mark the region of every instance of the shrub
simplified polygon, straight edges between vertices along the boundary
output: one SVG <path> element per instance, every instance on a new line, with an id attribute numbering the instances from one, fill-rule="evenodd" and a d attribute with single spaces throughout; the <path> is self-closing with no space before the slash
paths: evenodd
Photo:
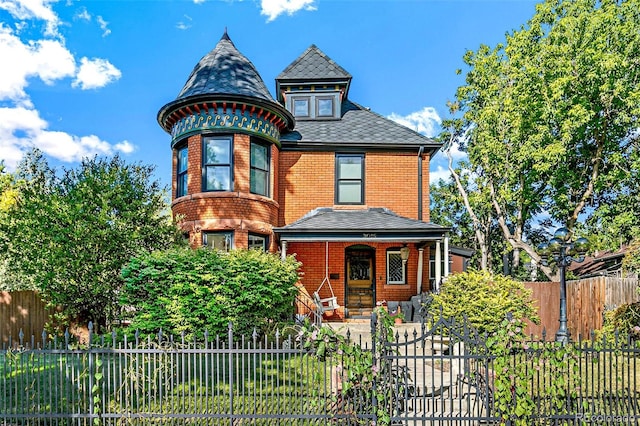
<path id="1" fill-rule="evenodd" d="M 289 257 L 283 262 L 278 256 L 254 250 L 236 250 L 226 253 L 205 249 L 177 248 L 136 257 L 123 269 L 124 285 L 121 301 L 123 305 L 132 308 L 131 328 L 137 329 L 144 334 L 156 333 L 161 327 L 165 333 L 179 334 L 183 332 L 190 338 L 202 339 L 205 329 L 212 335 L 227 333 L 229 321 L 233 324 L 234 332 L 238 335 L 252 335 L 254 328 L 260 333 L 266 333 L 271 325 L 292 317 L 293 303 L 298 290 L 296 286 L 299 264 L 293 257 Z"/>
<path id="2" fill-rule="evenodd" d="M 624 304 L 613 310 L 606 311 L 604 315 L 604 324 L 602 330 L 596 332 L 597 337 L 600 338 L 606 336 L 608 340 L 614 338 L 616 333 L 619 333 L 619 336 L 625 338 L 629 336 L 634 339 L 640 338 L 640 302 L 634 302 L 636 303 Z"/>
<path id="3" fill-rule="evenodd" d="M 494 333 L 509 313 L 516 319 L 528 319 L 537 323 L 539 320 L 531 298 L 531 291 L 525 288 L 522 283 L 504 276 L 483 271 L 470 270 L 466 272 L 452 275 L 443 284 L 439 293 L 433 295 L 433 299 L 428 308 L 428 314 L 437 317 L 441 316 L 462 320 L 465 316 L 468 323 L 473 326 L 480 332 Z"/>

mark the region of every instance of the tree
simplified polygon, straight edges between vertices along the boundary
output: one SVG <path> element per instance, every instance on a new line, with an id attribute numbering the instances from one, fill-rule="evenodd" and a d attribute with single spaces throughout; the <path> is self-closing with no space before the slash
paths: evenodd
<path id="1" fill-rule="evenodd" d="M 152 180 L 153 166 L 138 164 L 127 164 L 120 157 L 84 159 L 77 169 L 63 169 L 58 177 L 40 152 L 35 150 L 26 155 L 15 174 L 17 193 L 16 202 L 0 222 L 0 230 L 8 237 L 6 250 L 13 271 L 33 278 L 35 285 L 50 306 L 62 309 L 61 321 L 92 321 L 97 325 L 105 325 L 119 314 L 118 294 L 122 285 L 121 268 L 136 254 L 167 248 L 180 240 L 178 229 L 172 221 L 165 200 L 165 194 L 158 182 Z"/>
<path id="2" fill-rule="evenodd" d="M 122 304 L 131 309 L 131 328 L 145 335 L 156 334 L 160 328 L 164 332 L 178 335 L 184 332 L 188 339 L 196 338 L 201 339 L 207 330 L 212 338 L 217 334 L 225 335 L 230 321 L 237 335 L 251 336 L 253 332 L 266 333 L 274 326 L 293 317 L 293 303 L 298 292 L 297 284 L 299 263 L 290 255 L 284 262 L 278 256 L 257 250 L 235 250 L 225 253 L 205 248 L 196 249 L 176 248 L 142 255 L 133 259 L 123 270 L 125 282 L 121 295 Z"/>
<path id="3" fill-rule="evenodd" d="M 580 215 L 589 215 L 588 206 L 595 210 L 615 199 L 638 179 L 630 174 L 632 155 L 637 149 L 638 139 L 637 124 L 640 111 L 640 1 L 548 0 L 537 6 L 536 13 L 526 26 L 508 35 L 505 43 L 492 48 L 482 45 L 477 52 L 467 52 L 464 59 L 469 68 L 465 84 L 458 89 L 452 112 L 461 111 L 464 142 L 473 172 L 480 169 L 484 180 L 482 193 L 493 208 L 493 214 L 506 240 L 514 249 L 514 263 L 519 264 L 519 251 L 523 250 L 539 265 L 540 261 L 533 241 L 527 238 L 526 231 L 543 212 L 573 231 Z M 557 279 L 556 272 L 548 267 L 541 267 L 547 276 Z"/>
<path id="4" fill-rule="evenodd" d="M 495 221 L 491 206 L 483 192 L 485 187 L 481 168 L 473 167 L 468 161 L 462 161 L 454 168 L 451 152 L 452 147 L 457 143 L 464 149 L 465 129 L 462 120 L 453 119 L 443 121 L 444 130 L 439 137 L 443 144 L 443 150 L 448 159 L 448 169 L 452 177 L 452 182 L 448 183 L 442 181 L 432 188 L 432 204 L 435 215 L 431 216 L 439 223 L 447 224 L 453 228 L 454 241 L 467 241 L 466 246 L 476 248 L 480 254 L 479 268 L 483 270 L 491 270 L 493 266 L 492 247 L 497 247 L 492 236 Z M 453 103 L 450 108 L 455 109 Z"/>
<path id="5" fill-rule="evenodd" d="M 0 223 L 15 204 L 17 196 L 17 191 L 13 175 L 6 172 L 3 162 L 0 161 Z M 24 276 L 20 276 L 10 271 L 10 259 L 4 255 L 0 261 L 0 290 L 6 291 L 21 290 L 30 290 L 34 289 L 33 285 L 33 281 Z M 8 241 L 6 233 L 0 236 L 0 253 L 5 253 L 7 249 Z"/>

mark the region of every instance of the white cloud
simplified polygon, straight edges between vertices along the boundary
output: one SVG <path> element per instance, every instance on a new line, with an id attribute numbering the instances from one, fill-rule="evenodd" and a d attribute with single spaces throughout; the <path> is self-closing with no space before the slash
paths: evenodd
<path id="1" fill-rule="evenodd" d="M 261 14 L 267 16 L 267 22 L 270 22 L 274 20 L 280 15 L 284 13 L 291 15 L 302 9 L 310 11 L 317 10 L 314 4 L 314 0 L 261 0 Z"/>
<path id="2" fill-rule="evenodd" d="M 451 174 L 448 168 L 438 165 L 435 169 L 430 170 L 429 174 L 430 184 L 434 184 L 438 183 L 440 179 L 441 179 L 447 182 L 451 180 Z"/>
<path id="3" fill-rule="evenodd" d="M 386 118 L 388 118 L 429 137 L 433 137 L 437 135 L 439 127 L 442 121 L 434 107 L 424 107 L 422 110 L 403 116 L 393 113 Z"/>
<path id="4" fill-rule="evenodd" d="M 459 160 L 467 158 L 467 156 L 466 152 L 460 150 L 460 146 L 458 142 L 456 141 L 451 144 L 451 146 L 449 150 L 454 163 Z M 444 155 L 446 156 L 446 152 Z"/>
<path id="5" fill-rule="evenodd" d="M 103 19 L 103 17 L 98 15 L 96 18 L 96 20 L 100 27 L 103 32 L 102 37 L 105 37 L 112 33 L 111 32 L 111 31 L 108 27 L 108 22 Z"/>
<path id="6" fill-rule="evenodd" d="M 102 16 L 98 15 L 96 17 L 96 21 L 100 27 L 102 31 L 102 37 L 105 37 L 111 34 L 111 30 L 108 27 L 108 23 Z M 91 22 L 93 18 L 91 14 L 87 10 L 86 8 L 82 7 L 74 16 L 75 19 L 83 20 L 89 22 Z"/>
<path id="7" fill-rule="evenodd" d="M 181 30 L 185 30 L 191 28 L 191 25 L 188 23 L 184 21 L 180 21 L 176 24 L 176 28 Z M 184 16 L 186 21 L 192 21 L 192 18 L 188 15 L 185 14 Z"/>
<path id="8" fill-rule="evenodd" d="M 0 146 L 1 158 L 11 171 L 21 159 L 23 151 L 36 147 L 48 155 L 61 161 L 72 162 L 94 155 L 111 155 L 117 152 L 121 152 L 125 154 L 131 153 L 135 148 L 128 140 L 113 145 L 100 139 L 97 135 L 77 136 L 61 131 L 48 130 L 48 123 L 41 118 L 37 110 L 21 107 L 14 108 L 0 108 Z"/>
<path id="9" fill-rule="evenodd" d="M 84 89 L 100 88 L 121 77 L 121 72 L 106 59 L 84 57 L 79 62 L 67 48 L 64 39 L 56 32 L 60 21 L 50 6 L 51 0 L 0 0 L 0 10 L 8 11 L 12 18 L 7 24 L 0 21 L 0 160 L 4 161 L 9 170 L 13 170 L 27 150 L 35 146 L 51 157 L 63 161 L 73 162 L 92 155 L 110 155 L 116 152 L 131 153 L 136 147 L 127 140 L 112 144 L 95 135 L 74 135 L 61 129 L 50 129 L 48 122 L 41 117 L 29 94 L 30 81 L 38 79 L 49 85 L 57 84 L 62 80 L 73 79 L 72 87 Z M 22 39 L 21 29 L 28 25 L 39 29 L 37 23 L 45 21 L 46 27 L 39 36 Z M 76 15 L 76 19 L 91 21 L 91 14 L 84 8 Z M 103 36 L 108 34 L 107 22 L 98 16 L 96 20 L 103 30 Z M 32 26 L 32 21 L 39 21 Z"/>
<path id="10" fill-rule="evenodd" d="M 205 0 L 194 0 L 192 1 L 196 4 L 201 4 L 205 2 Z"/>
<path id="11" fill-rule="evenodd" d="M 79 87 L 84 90 L 103 87 L 121 77 L 121 71 L 111 64 L 108 60 L 96 58 L 97 59 L 89 59 L 84 56 L 81 60 L 81 64 L 75 80 L 72 84 L 73 87 Z"/>
<path id="12" fill-rule="evenodd" d="M 0 0 L 0 9 L 3 9 L 10 13 L 13 17 L 19 20 L 25 20 L 34 19 L 46 21 L 46 29 L 45 34 L 50 36 L 57 35 L 57 29 L 59 22 L 59 18 L 53 11 L 50 6 L 51 3 L 54 3 L 58 0 Z"/>
<path id="13" fill-rule="evenodd" d="M 72 76 L 75 71 L 75 62 L 73 57 L 60 41 L 51 39 L 46 39 L 24 43 L 14 34 L 10 28 L 0 24 L 0 56 L 4 60 L 0 61 L 0 100 L 25 101 L 27 97 L 25 89 L 28 85 L 28 77 L 38 77 L 47 84 L 53 84 L 55 80 Z"/>
<path id="14" fill-rule="evenodd" d="M 119 152 L 121 152 L 125 154 L 129 154 L 135 151 L 135 146 L 131 143 L 130 142 L 125 140 L 121 142 L 114 145 L 115 150 Z"/>
<path id="15" fill-rule="evenodd" d="M 88 12 L 86 8 L 81 8 L 78 12 L 74 17 L 77 19 L 84 20 L 90 22 L 92 18 L 90 13 Z"/>

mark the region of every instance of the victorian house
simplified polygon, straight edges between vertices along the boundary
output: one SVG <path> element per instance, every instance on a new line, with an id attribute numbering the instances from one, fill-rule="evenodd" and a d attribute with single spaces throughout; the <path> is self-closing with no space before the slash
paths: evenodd
<path id="1" fill-rule="evenodd" d="M 353 77 L 313 44 L 282 71 L 275 80 L 275 98 L 269 91 L 253 64 L 239 52 L 226 33 L 214 48 L 198 62 L 175 100 L 162 107 L 158 114 L 158 122 L 171 136 L 173 167 L 172 210 L 178 215 L 193 247 L 205 246 L 222 250 L 255 248 L 287 255 L 294 254 L 302 264 L 301 293 L 311 296 L 334 320 L 365 314 L 380 301 L 403 301 L 434 288 L 449 272 L 448 228 L 429 222 L 429 161 L 440 147 L 439 143 L 357 104 L 349 95 Z"/>

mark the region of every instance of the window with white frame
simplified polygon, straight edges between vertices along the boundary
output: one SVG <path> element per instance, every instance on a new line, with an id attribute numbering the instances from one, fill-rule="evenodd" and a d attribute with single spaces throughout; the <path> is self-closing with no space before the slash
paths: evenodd
<path id="1" fill-rule="evenodd" d="M 232 144 L 232 139 L 229 135 L 222 137 L 205 137 L 203 141 L 203 191 L 232 191 L 232 161 L 233 157 Z"/>
<path id="2" fill-rule="evenodd" d="M 402 261 L 400 248 L 387 249 L 387 284 L 406 284 L 406 264 Z"/>
<path id="3" fill-rule="evenodd" d="M 233 241 L 233 232 L 219 232 L 203 232 L 203 246 L 213 249 L 221 251 L 227 252 L 232 249 Z"/>

